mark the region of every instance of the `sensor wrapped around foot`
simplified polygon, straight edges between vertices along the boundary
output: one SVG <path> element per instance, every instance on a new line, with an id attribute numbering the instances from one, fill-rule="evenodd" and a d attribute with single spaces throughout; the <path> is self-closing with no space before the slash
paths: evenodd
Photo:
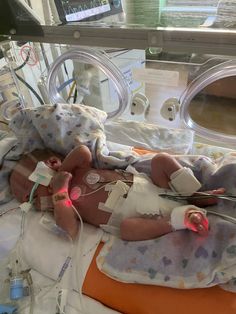
<path id="1" fill-rule="evenodd" d="M 170 180 L 169 185 L 172 190 L 172 191 L 176 192 L 181 195 L 189 196 L 191 195 L 200 189 L 201 185 L 201 184 L 196 178 L 193 173 L 191 169 L 184 167 L 174 172 L 170 177 L 171 181 Z"/>

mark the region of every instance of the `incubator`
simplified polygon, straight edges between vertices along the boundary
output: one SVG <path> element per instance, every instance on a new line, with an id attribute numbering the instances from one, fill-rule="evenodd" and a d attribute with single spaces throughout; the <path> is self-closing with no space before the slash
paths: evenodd
<path id="1" fill-rule="evenodd" d="M 4 139 L 6 132 L 10 132 L 10 128 L 21 131 L 33 121 L 37 121 L 37 110 L 58 104 L 64 113 L 55 117 L 59 121 L 68 108 L 78 108 L 81 104 L 90 108 L 98 123 L 90 129 L 85 128 L 82 135 L 92 147 L 105 144 L 101 143 L 94 145 L 92 136 L 103 124 L 108 140 L 120 145 L 126 163 L 130 155 L 130 145 L 151 150 L 164 150 L 178 155 L 185 154 L 200 155 L 210 151 L 208 157 L 223 156 L 235 150 L 236 136 L 236 94 L 235 90 L 236 76 L 236 6 L 234 1 L 214 0 L 203 1 L 199 0 L 186 1 L 166 0 L 139 1 L 131 0 L 114 1 L 108 0 L 95 1 L 89 0 L 78 1 L 48 0 L 44 1 L 4 0 L 0 3 L 0 140 Z M 0 303 L 7 308 L 2 313 L 10 313 L 19 310 L 22 314 L 27 307 L 31 312 L 35 305 L 34 294 L 40 294 L 38 305 L 44 299 L 58 297 L 49 310 L 62 314 L 67 313 L 68 287 L 71 276 L 75 279 L 83 277 L 81 273 L 70 273 L 72 258 L 81 258 L 88 255 L 102 238 L 98 231 L 90 244 L 89 239 L 87 248 L 76 256 L 71 240 L 63 236 L 47 215 L 40 220 L 40 226 L 53 235 L 60 234 L 67 246 L 56 268 L 59 273 L 59 278 L 54 274 L 53 280 L 59 285 L 49 283 L 50 288 L 43 291 L 36 285 L 35 292 L 26 265 L 19 265 L 16 251 L 11 266 L 11 272 L 6 282 L 10 295 L 5 294 L 6 290 L 4 285 L 4 300 L 0 298 Z M 64 133 L 67 137 L 54 141 L 51 130 L 45 131 L 51 110 L 46 108 L 38 127 L 43 129 L 48 138 L 42 140 L 49 145 L 62 145 L 63 154 L 73 146 L 70 141 L 74 131 L 80 124 L 79 116 L 80 112 L 67 121 L 65 129 L 57 128 L 58 134 Z M 29 119 L 10 125 L 20 111 L 32 114 Z M 21 229 L 28 212 L 31 213 L 31 205 L 25 203 L 20 206 L 22 212 Z M 36 134 L 30 128 L 28 133 L 33 135 L 25 145 L 35 145 Z M 122 153 L 112 155 L 118 146 L 111 146 L 111 159 L 123 157 Z M 8 147 L 0 155 L 2 161 L 8 153 Z M 13 153 L 10 162 L 16 160 L 13 143 L 11 147 Z M 80 282 L 79 293 L 82 299 L 82 287 Z M 84 234 L 96 232 L 85 229 Z M 106 113 L 95 112 L 94 107 Z M 110 313 L 105 310 L 101 309 L 101 314 Z M 81 192 L 75 191 L 75 199 Z M 11 212 L 4 208 L 3 213 Z M 157 133 L 160 138 L 156 143 Z M 235 217 L 231 219 L 235 224 Z"/>
<path id="2" fill-rule="evenodd" d="M 46 47 L 46 59 L 39 46 L 32 43 L 28 48 L 24 44 L 21 48 L 13 42 L 10 57 L 8 54 L 8 71 L 16 82 L 14 95 L 18 95 L 18 100 L 2 101 L 1 110 L 5 121 L 10 121 L 9 115 L 23 107 L 39 106 L 45 103 L 82 103 L 106 111 L 109 119 L 120 119 L 138 121 L 144 121 L 172 128 L 190 128 L 204 141 L 209 141 L 213 143 L 221 142 L 225 146 L 233 146 L 235 139 L 234 95 L 235 60 L 233 56 L 188 53 L 184 54 L 163 52 L 153 48 L 145 50 L 135 49 L 129 50 L 101 48 L 61 45 L 51 45 Z M 32 65 L 22 60 L 25 65 L 21 67 L 23 79 L 15 69 L 20 63 L 22 49 L 31 54 L 32 60 L 36 54 L 38 59 L 37 64 Z M 2 97 L 6 98 L 3 85 L 2 92 Z M 30 80 L 29 85 L 26 78 Z M 54 61 L 53 56 L 57 56 Z"/>
<path id="3" fill-rule="evenodd" d="M 23 20 L 19 14 L 15 23 L 17 35 L 11 25 L 7 26 L 5 34 L 12 35 L 15 40 L 24 38 L 24 31 L 29 41 L 31 36 L 26 28 L 29 24 L 33 27 L 31 32 L 36 38 L 30 44 L 22 41 L 13 42 L 6 48 L 3 43 L 2 48 L 16 86 L 19 101 L 4 102 L 1 107 L 5 120 L 9 119 L 8 115 L 18 107 L 37 106 L 46 103 L 81 103 L 101 109 L 108 113 L 108 118 L 119 118 L 158 124 L 172 128 L 186 127 L 191 129 L 205 141 L 220 142 L 224 145 L 233 145 L 235 139 L 234 102 L 233 86 L 234 78 L 234 53 L 232 43 L 234 32 L 234 17 L 235 7 L 234 3 L 214 0 L 205 2 L 195 1 L 193 3 L 173 1 L 156 1 L 146 6 L 143 1 L 117 2 L 106 1 L 95 4 L 91 1 L 78 2 L 50 1 L 40 3 L 32 1 L 31 8 L 22 1 L 17 0 L 16 4 L 22 12 Z M 151 11 L 158 11 L 158 16 L 150 23 L 159 27 L 156 33 L 144 17 L 150 15 Z M 95 37 L 103 31 L 108 32 L 99 44 Z M 55 43 L 49 32 L 51 26 L 60 45 Z M 11 6 L 3 2 L 2 9 L 11 12 Z M 33 30 L 41 26 L 41 32 L 44 26 L 44 35 Z M 77 32 L 75 22 L 82 28 Z M 130 21 L 135 15 L 138 21 L 134 22 Z M 143 37 L 134 41 L 138 33 Z M 46 44 L 36 44 L 37 39 Z M 127 34 L 122 41 L 123 30 Z M 130 49 L 130 45 L 134 48 L 138 48 L 142 45 L 142 49 Z M 61 36 L 56 32 L 61 30 Z M 219 35 L 222 41 L 217 41 Z M 129 36 L 131 42 L 127 42 Z"/>

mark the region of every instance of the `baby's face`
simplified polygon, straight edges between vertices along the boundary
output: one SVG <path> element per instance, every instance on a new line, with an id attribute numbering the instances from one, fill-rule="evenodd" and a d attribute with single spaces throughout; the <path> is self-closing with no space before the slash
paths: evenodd
<path id="1" fill-rule="evenodd" d="M 34 170 L 39 160 L 31 156 L 27 156 L 20 161 L 14 169 L 10 178 L 10 184 L 13 194 L 19 202 L 25 202 L 29 201 L 29 200 L 34 183 L 28 179 L 30 175 Z M 33 195 L 34 205 L 37 209 L 42 210 L 52 206 L 51 197 L 51 191 L 50 186 L 47 187 L 40 184 L 35 191 Z M 61 164 L 61 159 L 55 156 L 52 156 L 44 160 L 43 160 L 47 166 L 55 170 L 58 170 Z"/>

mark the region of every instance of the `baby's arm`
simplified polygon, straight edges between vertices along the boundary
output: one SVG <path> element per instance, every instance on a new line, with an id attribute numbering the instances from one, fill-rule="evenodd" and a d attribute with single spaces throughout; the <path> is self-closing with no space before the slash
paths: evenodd
<path id="1" fill-rule="evenodd" d="M 57 225 L 68 233 L 72 239 L 75 239 L 79 229 L 79 226 L 76 213 L 76 210 L 71 201 L 68 194 L 68 189 L 69 183 L 72 177 L 70 173 L 63 171 L 61 171 L 56 173 L 52 180 L 51 185 L 53 193 L 52 200 L 53 198 L 54 212 L 54 217 Z"/>
<path id="2" fill-rule="evenodd" d="M 72 150 L 65 158 L 62 163 L 60 169 L 59 167 L 59 171 L 63 171 L 72 172 L 76 168 L 84 168 L 91 167 L 92 161 L 92 156 L 90 151 L 87 146 L 83 145 L 80 145 Z"/>

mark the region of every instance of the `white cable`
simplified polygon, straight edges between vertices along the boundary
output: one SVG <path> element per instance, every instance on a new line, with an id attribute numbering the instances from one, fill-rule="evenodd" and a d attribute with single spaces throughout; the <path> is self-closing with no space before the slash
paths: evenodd
<path id="1" fill-rule="evenodd" d="M 85 254 L 82 254 L 83 250 L 82 251 L 82 246 L 83 226 L 83 222 L 82 218 L 79 213 L 74 206 L 72 207 L 75 213 L 78 217 L 80 221 L 80 226 L 78 244 L 77 243 L 78 247 L 76 250 L 76 254 L 75 255 L 76 261 L 79 261 L 81 266 L 76 268 L 77 274 L 78 290 L 81 308 L 84 314 L 84 311 L 85 309 L 83 303 L 83 299 L 82 288 L 83 282 L 81 282 L 82 272 L 82 257 L 89 253 L 91 249 Z M 119 180 L 115 180 L 108 183 L 102 185 L 102 186 L 95 190 L 88 193 L 86 193 L 79 196 L 87 196 L 95 193 L 107 186 L 114 183 L 114 184 Z M 127 180 L 121 180 L 122 182 L 126 182 L 133 183 L 133 181 Z M 96 245 L 98 244 L 97 242 Z"/>
<path id="2" fill-rule="evenodd" d="M 49 290 L 42 294 L 37 296 L 37 301 L 42 298 L 51 291 L 61 282 L 64 275 L 69 266 L 70 263 L 67 263 L 68 258 L 72 259 L 70 258 L 73 256 L 73 252 L 75 249 L 75 247 L 71 238 L 67 233 L 67 236 L 70 241 L 71 245 L 69 253 L 66 258 L 59 273 L 58 277 L 52 286 L 49 287 Z M 66 263 L 66 268 L 65 266 Z"/>
<path id="3" fill-rule="evenodd" d="M 107 185 L 114 184 L 118 181 L 120 181 L 128 183 L 133 183 L 133 181 L 127 180 L 115 180 L 113 181 L 112 181 L 108 183 L 104 184 L 100 187 L 95 190 L 88 193 L 81 194 L 80 197 L 85 196 L 87 196 L 95 193 L 107 186 Z"/>
<path id="4" fill-rule="evenodd" d="M 226 220 L 235 224 L 236 224 L 236 218 L 225 214 L 220 213 L 206 209 L 207 211 L 207 213 L 218 216 Z"/>
<path id="5" fill-rule="evenodd" d="M 82 218 L 74 206 L 72 208 L 78 217 L 80 221 L 80 226 L 78 243 L 77 244 L 78 248 L 76 249 L 75 256 L 75 264 L 77 277 L 78 291 L 81 308 L 82 312 L 84 308 L 83 302 L 82 291 L 82 287 L 83 281 L 81 284 L 80 280 L 82 276 L 82 274 L 81 276 L 83 270 L 82 267 L 82 244 L 83 226 L 83 222 Z M 77 266 L 77 261 L 79 261 L 79 263 L 80 267 Z"/>

